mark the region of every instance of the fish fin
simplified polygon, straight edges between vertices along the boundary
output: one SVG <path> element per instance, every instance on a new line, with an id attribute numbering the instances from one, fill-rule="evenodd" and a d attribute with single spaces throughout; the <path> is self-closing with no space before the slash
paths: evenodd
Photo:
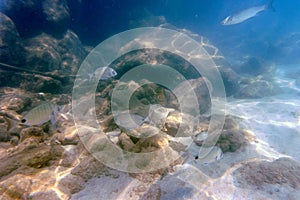
<path id="1" fill-rule="evenodd" d="M 276 11 L 274 7 L 273 6 L 273 1 L 275 0 L 271 0 L 266 4 L 265 9 L 268 10 L 272 10 L 274 13 Z"/>
<path id="2" fill-rule="evenodd" d="M 54 111 L 53 112 L 51 118 L 51 123 L 52 125 L 56 123 L 57 119 L 56 117 L 58 113 Z"/>
<path id="3" fill-rule="evenodd" d="M 17 126 L 19 122 L 16 120 L 8 118 L 5 116 L 3 116 L 3 117 L 7 124 L 7 131 L 10 131 L 17 127 Z"/>

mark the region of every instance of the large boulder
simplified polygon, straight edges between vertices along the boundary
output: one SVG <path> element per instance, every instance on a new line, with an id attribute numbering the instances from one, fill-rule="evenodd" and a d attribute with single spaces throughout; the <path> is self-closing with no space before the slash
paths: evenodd
<path id="1" fill-rule="evenodd" d="M 4 14 L 0 12 L 0 62 L 15 65 L 19 65 L 23 63 L 25 59 L 25 53 L 20 36 L 13 21 L 7 16 Z"/>
<path id="2" fill-rule="evenodd" d="M 233 67 L 236 72 L 240 74 L 245 74 L 255 76 L 267 74 L 269 74 L 271 73 L 273 69 L 272 65 L 269 64 L 265 61 L 260 58 L 256 57 L 246 57 L 245 59 L 244 57 L 240 64 L 237 64 Z"/>
<path id="3" fill-rule="evenodd" d="M 27 67 L 34 70 L 43 72 L 56 70 L 60 68 L 61 60 L 61 56 L 57 50 L 58 42 L 58 40 L 54 38 L 49 35 L 42 33 L 42 34 L 35 37 L 31 38 L 26 41 L 25 42 L 25 47 L 27 51 L 27 58 L 26 63 Z"/>
<path id="4" fill-rule="evenodd" d="M 66 0 L 44 0 L 42 3 L 42 10 L 45 18 L 46 24 L 45 28 L 47 32 L 51 33 L 54 35 L 60 35 L 66 31 L 67 31 L 68 26 L 70 21 L 70 17 L 69 8 Z"/>
<path id="5" fill-rule="evenodd" d="M 77 73 L 79 67 L 81 63 L 85 58 L 87 54 L 87 52 L 84 47 L 79 38 L 75 33 L 70 30 L 69 30 L 64 34 L 63 38 L 60 39 L 58 43 L 58 51 L 61 56 L 61 66 L 60 71 L 73 74 Z"/>
<path id="6" fill-rule="evenodd" d="M 262 194 L 271 199 L 299 199 L 300 173 L 300 165 L 295 161 L 289 158 L 280 158 L 276 160 L 271 162 L 267 161 L 256 161 L 244 164 L 233 172 L 234 181 L 235 187 L 243 188 L 249 190 L 255 190 Z"/>
<path id="7" fill-rule="evenodd" d="M 41 1 L 39 0 L 1 0 L 0 3 L 0 11 L 4 13 L 12 19 L 16 25 L 17 28 L 21 36 L 30 36 L 39 32 L 43 24 L 41 16 Z"/>
<path id="8" fill-rule="evenodd" d="M 76 73 L 78 68 L 85 56 L 86 52 L 84 48 L 76 34 L 69 30 L 64 35 L 61 39 L 54 38 L 50 35 L 43 33 L 35 37 L 29 39 L 25 41 L 25 47 L 27 51 L 27 68 L 32 69 L 37 71 L 48 72 L 52 72 L 55 70 L 60 70 L 60 73 L 72 74 Z"/>
<path id="9" fill-rule="evenodd" d="M 20 1 L 16 0 L 4 0 L 0 2 L 0 11 L 8 15 L 15 22 L 18 29 L 21 35 L 25 37 L 35 35 L 41 32 L 46 32 L 54 36 L 61 36 L 67 31 L 69 24 L 70 20 L 70 16 L 68 4 L 66 0 L 24 0 Z"/>

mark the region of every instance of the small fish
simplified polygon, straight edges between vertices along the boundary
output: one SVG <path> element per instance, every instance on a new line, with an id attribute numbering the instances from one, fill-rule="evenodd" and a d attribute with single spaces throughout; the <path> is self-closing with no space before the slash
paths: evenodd
<path id="1" fill-rule="evenodd" d="M 255 16 L 259 13 L 261 12 L 269 9 L 275 11 L 275 10 L 272 5 L 273 4 L 273 0 L 271 0 L 266 4 L 264 5 L 251 7 L 247 9 L 241 11 L 233 15 L 231 15 L 225 18 L 221 23 L 223 25 L 232 25 L 240 23 Z"/>
<path id="2" fill-rule="evenodd" d="M 208 164 L 221 159 L 223 157 L 223 153 L 221 149 L 221 148 L 217 147 L 219 146 L 214 146 L 209 152 L 207 155 L 200 155 L 201 153 L 201 149 L 198 155 L 196 157 L 195 155 L 195 160 L 197 160 L 197 162 L 201 164 L 208 165 Z M 210 149 L 205 149 L 205 147 L 202 147 L 204 151 L 205 151 Z"/>
<path id="3" fill-rule="evenodd" d="M 96 69 L 93 73 L 89 73 L 88 76 L 90 81 L 91 80 L 95 79 L 100 76 L 101 77 L 100 80 L 106 80 L 110 78 L 115 77 L 117 74 L 117 72 L 113 69 L 109 67 L 105 66 L 106 67 L 100 67 Z"/>
<path id="4" fill-rule="evenodd" d="M 51 103 L 46 103 L 38 106 L 29 111 L 23 118 L 19 121 L 12 119 L 6 117 L 5 119 L 8 125 L 6 130 L 10 131 L 16 127 L 18 125 L 32 126 L 37 125 L 41 125 L 49 121 L 53 124 L 55 124 L 57 119 L 57 116 L 60 111 L 61 107 Z"/>

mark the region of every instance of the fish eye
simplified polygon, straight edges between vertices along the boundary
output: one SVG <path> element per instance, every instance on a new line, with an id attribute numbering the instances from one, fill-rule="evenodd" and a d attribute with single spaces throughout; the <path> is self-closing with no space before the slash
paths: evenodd
<path id="1" fill-rule="evenodd" d="M 22 118 L 21 123 L 24 123 L 28 120 L 24 119 L 23 119 Z"/>
<path id="2" fill-rule="evenodd" d="M 195 160 L 196 160 L 200 157 L 197 156 L 195 156 Z"/>

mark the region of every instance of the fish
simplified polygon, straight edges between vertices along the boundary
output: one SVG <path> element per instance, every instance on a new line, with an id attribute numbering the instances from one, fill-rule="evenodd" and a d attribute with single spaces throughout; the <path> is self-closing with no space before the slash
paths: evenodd
<path id="1" fill-rule="evenodd" d="M 202 147 L 204 152 L 207 150 L 210 151 L 205 155 L 201 155 L 201 149 L 198 154 L 198 155 L 195 156 L 195 160 L 197 160 L 197 163 L 204 164 L 204 165 L 208 165 L 208 164 L 221 159 L 223 157 L 223 153 L 221 149 L 217 146 L 215 146 L 211 149 L 207 148 L 206 150 L 205 147 Z"/>
<path id="2" fill-rule="evenodd" d="M 3 118 L 6 120 L 7 124 L 7 131 L 10 131 L 14 129 L 17 125 L 30 126 L 41 125 L 51 120 L 51 124 L 55 124 L 57 120 L 57 116 L 59 113 L 62 107 L 52 103 L 45 103 L 36 107 L 31 110 L 20 120 L 11 119 L 7 117 Z"/>
<path id="3" fill-rule="evenodd" d="M 88 76 L 90 81 L 95 79 L 99 77 L 100 75 L 100 80 L 106 80 L 110 78 L 115 77 L 118 73 L 112 68 L 106 66 L 104 67 L 100 67 L 96 69 L 93 73 L 88 73 Z"/>
<path id="4" fill-rule="evenodd" d="M 231 15 L 227 17 L 222 21 L 221 20 L 221 25 L 225 25 L 223 26 L 238 24 L 247 20 L 255 16 L 259 13 L 266 10 L 271 10 L 275 11 L 274 7 L 272 6 L 273 2 L 273 0 L 270 0 L 267 4 L 259 6 L 250 7 L 250 8 L 243 10 L 235 14 Z"/>

